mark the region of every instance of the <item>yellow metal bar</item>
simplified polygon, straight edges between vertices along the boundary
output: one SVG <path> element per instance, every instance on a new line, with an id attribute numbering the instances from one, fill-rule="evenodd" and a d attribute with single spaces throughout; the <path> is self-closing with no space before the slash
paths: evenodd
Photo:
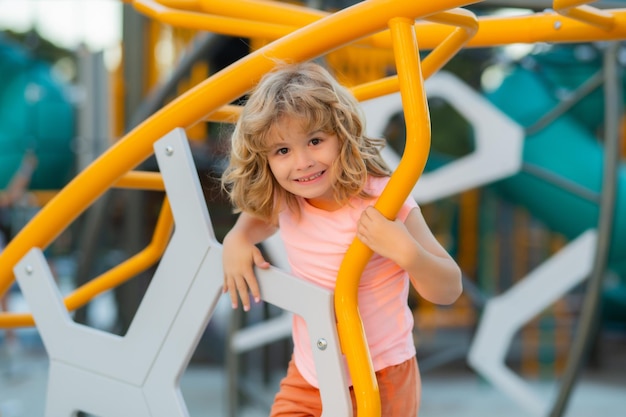
<path id="1" fill-rule="evenodd" d="M 467 10 L 459 9 L 436 14 L 428 18 L 428 19 L 439 23 L 458 26 L 455 30 L 450 33 L 444 40 L 429 53 L 422 63 L 423 78 L 427 79 L 433 74 L 440 69 L 477 33 L 478 27 L 478 21 L 475 15 Z M 398 78 L 397 74 L 385 78 L 356 86 L 352 88 L 352 92 L 358 100 L 362 101 L 397 92 L 399 87 Z"/>
<path id="2" fill-rule="evenodd" d="M 566 19 L 561 15 L 550 11 L 522 16 L 500 17 L 480 17 L 479 22 L 479 29 L 475 36 L 467 43 L 466 47 L 475 48 L 492 47 L 517 43 L 535 43 L 539 42 L 560 43 L 575 43 L 618 40 L 626 39 L 626 10 L 622 9 L 604 10 L 604 12 L 611 14 L 614 23 L 610 31 L 586 23 L 571 19 Z M 422 49 L 431 49 L 450 33 L 450 29 L 442 25 L 430 23 L 420 23 L 416 25 L 417 35 Z M 384 46 L 386 42 L 381 42 L 380 47 Z"/>
<path id="3" fill-rule="evenodd" d="M 236 1 L 230 0 L 198 0 L 199 4 L 203 11 L 214 14 L 250 20 L 257 20 L 291 26 L 292 25 L 300 27 L 307 25 L 329 15 L 329 13 L 315 9 L 285 2 L 276 1 L 240 0 Z"/>
<path id="4" fill-rule="evenodd" d="M 229 123 L 235 123 L 239 116 L 242 110 L 241 106 L 235 105 L 225 105 L 219 109 L 207 115 L 204 119 L 204 121 L 222 122 Z"/>
<path id="5" fill-rule="evenodd" d="M 560 14 L 597 27 L 606 31 L 610 31 L 613 27 L 615 23 L 615 19 L 611 13 L 586 5 L 594 2 L 598 0 L 553 0 L 553 7 L 556 12 Z"/>
<path id="6" fill-rule="evenodd" d="M 180 28 L 199 30 L 204 30 L 228 36 L 243 37 L 260 37 L 272 39 L 276 39 L 294 31 L 298 27 L 294 26 L 281 25 L 250 20 L 246 20 L 205 14 L 198 12 L 175 9 L 167 7 L 153 0 L 134 0 L 133 4 L 137 11 L 151 18 L 170 25 Z"/>
<path id="7" fill-rule="evenodd" d="M 375 206 L 387 219 L 393 219 L 410 193 L 424 168 L 430 148 L 430 122 L 419 59 L 417 42 L 413 28 L 413 21 L 407 18 L 392 18 L 389 23 L 392 36 L 401 95 L 406 119 L 407 133 L 406 147 L 401 161 Z M 372 254 L 371 250 L 356 238 L 349 248 L 339 270 L 335 292 L 335 308 L 337 316 L 337 327 L 343 351 L 346 357 L 353 383 L 358 415 L 362 417 L 379 417 L 381 413 L 380 398 L 376 381 L 358 308 L 358 287 L 361 275 Z"/>
<path id="8" fill-rule="evenodd" d="M 471 48 L 490 47 L 515 43 L 553 42 L 558 43 L 605 41 L 626 39 L 626 11 L 622 9 L 602 10 L 580 6 L 578 11 L 573 12 L 580 21 L 572 20 L 563 20 L 563 15 L 551 12 L 537 13 L 525 16 L 501 17 L 483 17 L 479 19 L 480 30 L 466 46 Z M 284 20 L 274 19 L 272 15 L 287 16 L 291 5 L 254 0 L 246 0 L 246 4 L 260 3 L 272 11 L 256 16 L 249 14 L 246 10 L 236 11 L 236 6 L 240 2 L 221 0 L 218 3 L 230 9 L 219 9 L 211 5 L 212 0 L 199 0 L 203 8 L 230 13 L 234 16 L 278 22 Z M 440 44 L 451 32 L 450 28 L 442 24 L 429 22 L 419 22 L 416 28 L 422 50 L 430 50 Z M 391 39 L 387 30 L 370 35 L 358 43 L 378 47 L 391 47 Z M 318 15 L 326 13 L 296 6 L 293 15 L 292 25 L 298 26 Z M 557 1 L 555 6 L 573 18 L 571 12 L 564 11 L 567 6 L 590 2 L 579 0 L 564 2 Z M 160 1 L 164 3 L 174 5 L 176 1 Z"/>
<path id="9" fill-rule="evenodd" d="M 32 327 L 35 325 L 33 316 L 29 313 L 20 313 L 0 312 L 0 329 L 9 328 Z"/>
<path id="10" fill-rule="evenodd" d="M 186 10 L 199 11 L 203 11 L 199 0 L 156 0 L 161 4 L 166 7 Z M 130 3 L 134 2 L 131 0 L 125 0 L 126 2 Z"/>
<path id="11" fill-rule="evenodd" d="M 485 16 L 478 19 L 479 27 L 478 31 L 464 47 L 471 48 L 485 48 L 520 43 L 536 43 L 540 42 L 559 43 L 577 43 L 601 41 L 612 41 L 626 39 L 626 9 L 607 9 L 602 11 L 612 16 L 613 24 L 610 30 L 591 25 L 587 22 L 583 22 L 572 19 L 565 19 L 562 15 L 549 11 L 521 16 Z M 430 50 L 440 44 L 443 39 L 450 35 L 451 31 L 449 26 L 428 22 L 417 22 L 416 27 L 417 36 L 422 50 Z M 391 47 L 391 41 L 386 32 L 382 32 L 376 38 L 376 42 L 371 44 L 379 47 Z"/>
<path id="12" fill-rule="evenodd" d="M 259 31 L 257 36 L 272 39 L 285 35 L 297 27 L 305 26 L 329 15 L 330 13 L 316 9 L 278 1 L 254 0 L 126 0 L 134 4 L 137 10 L 156 20 L 175 26 L 221 33 L 224 24 L 218 21 L 223 18 L 227 22 L 232 20 L 280 25 L 275 27 L 271 25 L 274 34 Z M 381 33 L 376 33 L 358 41 L 357 44 L 379 47 L 391 47 L 389 34 L 386 30 Z M 239 25 L 228 28 L 238 34 L 229 33 L 232 36 L 244 36 L 250 32 L 249 28 Z M 212 15 L 205 19 L 200 12 Z M 238 32 L 237 27 L 242 27 L 244 31 Z M 198 13 L 186 13 L 190 11 Z"/>
<path id="13" fill-rule="evenodd" d="M 397 75 L 387 77 L 355 86 L 351 90 L 354 95 L 359 101 L 363 101 L 397 92 L 399 88 L 399 84 Z"/>
<path id="14" fill-rule="evenodd" d="M 173 219 L 168 199 L 165 197 L 151 242 L 140 252 L 77 289 L 66 297 L 64 301 L 68 311 L 72 311 L 85 305 L 95 297 L 122 284 L 152 266 L 161 258 L 173 229 Z M 34 327 L 34 319 L 30 313 L 0 313 L 0 328 Z"/>
<path id="15" fill-rule="evenodd" d="M 165 189 L 162 176 L 160 173 L 156 172 L 134 171 L 130 171 L 118 180 L 113 186 L 119 188 L 140 189 L 145 190 L 162 191 Z"/>
<path id="16" fill-rule="evenodd" d="M 443 67 L 478 31 L 478 20 L 474 14 L 464 9 L 456 9 L 454 10 L 435 14 L 427 19 L 431 21 L 443 24 L 457 26 L 457 29 L 429 53 L 422 63 L 423 78 L 427 79 L 433 74 Z"/>
<path id="17" fill-rule="evenodd" d="M 483 17 L 479 19 L 479 32 L 464 46 L 472 48 L 492 47 L 516 43 L 525 43 L 548 42 L 561 43 L 606 41 L 626 39 L 626 11 L 622 9 L 601 10 L 580 6 L 574 12 L 561 9 L 563 13 L 568 13 L 571 19 L 563 20 L 564 15 L 551 12 L 537 13 L 525 16 L 501 17 Z M 429 50 L 434 48 L 450 35 L 451 30 L 448 26 L 431 22 L 420 22 L 415 26 L 422 50 Z M 216 30 L 223 25 L 215 15 L 204 21 L 193 19 L 189 23 L 180 15 L 153 12 L 148 15 L 156 19 L 162 19 L 167 23 L 211 31 L 211 24 L 218 24 Z M 358 41 L 359 44 L 385 48 L 391 46 L 391 39 L 387 30 L 369 35 Z M 295 15 L 291 26 L 298 26 L 319 13 L 300 7 Z M 281 16 L 289 10 L 284 7 L 292 5 L 246 0 L 247 3 L 264 3 L 267 8 L 273 7 L 277 15 Z M 255 22 L 251 19 L 262 19 L 273 21 L 272 13 L 265 13 L 258 16 L 250 16 L 246 11 L 240 11 L 235 15 L 251 17 L 247 22 Z M 275 39 L 291 30 L 286 26 L 279 25 L 274 29 L 276 37 L 267 32 L 264 37 Z M 148 0 L 135 0 L 143 7 L 148 7 Z M 210 7 L 211 0 L 197 0 L 202 2 L 203 7 Z M 236 32 L 238 36 L 245 36 L 232 27 L 231 32 Z M 219 4 L 229 5 L 228 0 L 220 0 Z M 234 9 L 239 2 L 233 2 L 229 8 Z M 175 1 L 161 1 L 174 6 Z M 479 2 L 464 2 L 465 5 Z M 251 31 L 244 27 L 247 34 Z M 579 0 L 575 3 L 587 3 Z"/>
<path id="18" fill-rule="evenodd" d="M 173 229 L 174 221 L 168 198 L 164 198 L 157 223 L 150 243 L 144 249 L 120 264 L 82 286 L 69 295 L 65 299 L 67 308 L 71 311 L 86 304 L 95 297 L 126 282 L 131 277 L 133 277 L 154 265 L 162 256 L 169 241 Z"/>
<path id="19" fill-rule="evenodd" d="M 35 198 L 36 203 L 38 207 L 41 207 L 48 203 L 58 192 L 58 190 L 32 190 L 31 192 Z"/>

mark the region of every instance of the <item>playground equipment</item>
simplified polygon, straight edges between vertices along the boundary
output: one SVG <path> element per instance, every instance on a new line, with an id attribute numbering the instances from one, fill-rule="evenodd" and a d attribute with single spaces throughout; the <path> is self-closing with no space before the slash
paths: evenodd
<path id="1" fill-rule="evenodd" d="M 18 281 L 33 311 L 50 359 L 46 416 L 70 416 L 79 409 L 100 416 L 134 415 L 139 416 L 184 416 L 185 407 L 177 387 L 178 382 L 222 292 L 220 279 L 221 245 L 215 240 L 211 223 L 184 131 L 178 127 L 155 144 L 155 151 L 168 197 L 164 204 L 164 212 L 171 209 L 176 228 L 131 327 L 123 337 L 97 331 L 75 323 L 68 314 L 42 253 L 35 247 L 15 268 Z M 314 352 L 323 386 L 322 393 L 330 415 L 349 415 L 351 408 L 345 377 L 341 377 L 342 358 L 332 312 L 332 293 L 293 278 L 276 269 L 259 274 L 264 300 L 303 316 L 321 348 Z M 283 297 L 285 289 L 293 296 Z M 180 258 L 185 259 L 184 265 L 180 265 Z M 181 278 L 172 281 L 172 275 Z"/>
<path id="2" fill-rule="evenodd" d="M 74 123 L 74 110 L 65 87 L 53 77 L 50 65 L 34 58 L 19 48 L 0 37 L 0 77 L 2 84 L 0 91 L 0 145 L 4 151 L 0 154 L 0 189 L 4 189 L 19 165 L 24 153 L 30 150 L 38 155 L 38 168 L 31 181 L 31 189 L 47 190 L 60 188 L 70 179 L 74 172 L 72 142 L 75 136 Z"/>
<path id="3" fill-rule="evenodd" d="M 211 234 L 210 220 L 197 193 L 197 179 L 188 158 L 177 159 L 187 153 L 181 130 L 203 120 L 232 121 L 239 110 L 228 104 L 245 94 L 264 73 L 271 70 L 278 60 L 301 61 L 316 58 L 336 48 L 355 42 L 365 46 L 393 47 L 398 74 L 353 88 L 356 97 L 364 101 L 400 91 L 408 131 L 406 151 L 379 203 L 379 210 L 393 218 L 400 204 L 412 190 L 428 158 L 429 122 L 423 81 L 437 72 L 462 47 L 484 47 L 519 42 L 582 42 L 626 39 L 626 10 L 605 11 L 582 5 L 582 1 L 554 2 L 555 11 L 516 17 L 488 17 L 479 19 L 460 7 L 477 3 L 469 1 L 409 2 L 398 0 L 370 0 L 329 15 L 309 9 L 252 0 L 233 2 L 154 1 L 138 0 L 132 4 L 146 15 L 166 23 L 236 36 L 263 36 L 277 40 L 213 75 L 144 121 L 69 183 L 24 229 L 0 256 L 0 294 L 11 284 L 13 266 L 51 357 L 51 372 L 47 416 L 69 415 L 78 410 L 109 417 L 121 414 L 183 416 L 187 413 L 178 391 L 178 380 L 201 331 L 210 318 L 215 301 L 207 304 L 207 294 L 217 296 L 222 280 L 219 264 L 219 245 Z M 160 190 L 164 185 L 167 194 L 151 245 L 141 252 L 67 296 L 64 307 L 40 252 L 105 190 L 118 186 Z M 380 402 L 358 314 L 356 291 L 361 270 L 371 253 L 356 240 L 346 255 L 334 294 L 318 292 L 323 311 L 316 308 L 312 314 L 322 314 L 320 327 L 311 326 L 317 369 L 321 379 L 324 415 L 350 415 L 341 366 L 337 366 L 340 343 L 352 377 L 360 416 L 380 416 Z M 97 295 L 118 285 L 161 260 L 159 268 L 127 335 L 117 337 L 72 323 L 66 311 L 77 309 Z M 293 285 L 295 294 L 302 294 L 302 286 L 281 271 L 259 272 L 263 300 L 301 314 L 270 282 L 275 279 L 285 285 Z M 1 314 L 0 327 L 33 326 L 33 316 L 26 314 Z M 153 153 L 153 144 L 162 174 L 135 172 L 131 170 Z M 93 393 L 81 399 L 64 396 L 59 387 L 71 384 Z M 482 358 L 470 362 L 492 382 L 510 386 L 515 385 L 480 367 Z M 507 165 L 493 175 L 510 175 L 518 163 L 514 151 Z M 109 347 L 105 362 L 99 356 L 98 344 Z M 132 367 L 139 348 L 146 359 Z M 72 342 L 60 346 L 58 334 L 70 337 Z M 155 309 L 155 300 L 169 300 L 162 309 Z M 588 238 L 582 239 L 589 253 L 595 248 Z M 104 388 L 113 390 L 116 400 L 111 402 Z M 477 178 L 472 187 L 487 181 L 488 177 Z M 430 50 L 428 56 L 421 61 L 419 51 Z M 187 197 L 194 203 L 188 208 L 182 203 Z M 172 262 L 172 253 L 178 254 L 175 271 Z M 502 327 L 513 329 L 517 323 L 503 323 Z M 33 288 L 47 288 L 40 296 Z M 337 329 L 323 324 L 334 323 L 336 313 Z M 290 296 L 299 306 L 304 300 Z M 515 130 L 514 124 L 505 120 L 504 124 Z M 252 16 L 234 15 L 254 11 Z M 495 369 L 503 368 L 496 358 Z M 101 369 L 106 362 L 112 368 Z M 176 231 L 170 234 L 175 221 Z M 145 336 L 146 343 L 137 342 Z"/>

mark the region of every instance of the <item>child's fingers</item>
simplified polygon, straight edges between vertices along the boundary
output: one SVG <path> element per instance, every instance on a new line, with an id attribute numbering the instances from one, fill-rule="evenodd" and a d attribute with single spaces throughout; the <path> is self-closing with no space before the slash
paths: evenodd
<path id="1" fill-rule="evenodd" d="M 256 249 L 253 253 L 253 261 L 256 266 L 263 269 L 268 269 L 271 265 L 264 258 L 260 250 Z M 260 302 L 260 290 L 256 276 L 254 279 L 248 280 L 248 286 L 253 297 L 256 303 Z"/>
<path id="2" fill-rule="evenodd" d="M 263 257 L 259 249 L 255 248 L 252 252 L 252 263 L 247 268 L 243 268 L 224 275 L 224 282 L 223 291 L 228 292 L 231 300 L 232 309 L 237 309 L 240 298 L 244 311 L 250 311 L 250 297 L 252 296 L 255 302 L 260 302 L 260 289 L 252 266 L 256 266 L 263 269 L 267 269 L 270 265 Z"/>
<path id="3" fill-rule="evenodd" d="M 238 307 L 238 298 L 237 289 L 234 278 L 225 277 L 225 281 L 224 285 L 223 290 L 226 294 L 227 291 L 231 300 L 231 305 L 234 310 Z"/>
<path id="4" fill-rule="evenodd" d="M 255 303 L 259 303 L 260 301 L 260 289 L 256 277 L 254 277 L 254 279 L 248 281 L 248 287 L 251 294 L 253 298 Z"/>
<path id="5" fill-rule="evenodd" d="M 255 248 L 252 254 L 254 264 L 258 267 L 265 269 L 269 268 L 270 264 L 264 258 L 261 252 L 258 248 Z"/>
<path id="6" fill-rule="evenodd" d="M 241 277 L 235 281 L 236 291 L 239 295 L 243 308 L 246 312 L 250 310 L 250 306 L 248 286 L 245 277 Z"/>

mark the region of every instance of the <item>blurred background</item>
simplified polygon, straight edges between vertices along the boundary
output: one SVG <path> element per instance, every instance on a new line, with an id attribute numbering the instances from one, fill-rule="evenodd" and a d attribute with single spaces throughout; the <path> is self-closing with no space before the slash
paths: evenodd
<path id="1" fill-rule="evenodd" d="M 465 275 L 465 294 L 450 307 L 434 306 L 412 293 L 411 302 L 416 322 L 415 339 L 424 383 L 423 416 L 531 415 L 467 366 L 467 355 L 487 301 L 506 292 L 587 229 L 598 227 L 605 152 L 605 103 L 601 77 L 607 44 L 540 44 L 464 49 L 444 68 L 524 129 L 523 166 L 519 172 L 440 199 L 421 203 L 426 219 L 437 236 L 459 263 Z M 138 13 L 131 4 L 113 0 L 0 0 L 0 190 L 6 196 L 0 220 L 8 242 L 60 189 L 128 131 L 189 88 L 268 42 L 263 39 L 242 39 L 171 27 Z M 183 378 L 182 388 L 192 416 L 225 415 L 265 415 L 292 349 L 288 333 L 261 348 L 237 353 L 229 349 L 231 337 L 246 326 L 281 316 L 282 312 L 270 305 L 258 306 L 245 316 L 232 311 L 220 302 Z M 601 267 L 603 282 L 598 315 L 568 412 L 570 416 L 618 416 L 626 404 L 626 201 L 626 138 L 621 130 L 615 216 L 605 263 Z M 64 295 L 138 252 L 150 241 L 162 200 L 160 191 L 110 190 L 51 244 L 44 253 Z M 516 332 L 506 359 L 507 365 L 545 396 L 559 389 L 577 333 L 588 284 L 582 282 Z M 46 354 L 36 328 L 0 329 L 0 417 L 42 415 L 45 396 Z M 216 233 L 220 241 L 236 219 L 217 184 L 227 150 L 228 124 L 202 123 L 186 130 Z M 433 171 L 475 152 L 476 125 L 451 102 L 435 97 L 429 100 L 432 128 L 432 150 L 426 171 Z M 113 291 L 105 293 L 74 313 L 75 321 L 122 336 L 128 328 L 154 271 L 146 271 Z M 323 57 L 345 85 L 357 85 L 395 72 L 391 50 L 344 47 Z M 480 16 L 524 15 L 552 7 L 549 1 L 502 1 L 486 1 L 467 8 Z M 401 112 L 389 118 L 383 133 L 392 147 L 401 154 L 405 137 Z M 14 313 L 30 310 L 16 284 L 4 295 L 4 309 Z M 297 3 L 332 12 L 355 2 L 320 0 Z M 619 87 L 623 91 L 623 67 L 626 63 L 626 47 L 618 45 Z M 599 7 L 624 7 L 626 2 L 599 1 Z M 147 159 L 140 168 L 158 171 L 155 160 Z M 20 174 L 29 180 L 20 188 L 15 185 Z"/>

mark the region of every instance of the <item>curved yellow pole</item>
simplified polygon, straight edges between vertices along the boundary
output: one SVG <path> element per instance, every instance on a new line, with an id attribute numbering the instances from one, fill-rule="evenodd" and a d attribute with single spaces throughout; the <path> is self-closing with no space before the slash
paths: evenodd
<path id="1" fill-rule="evenodd" d="M 413 21 L 406 18 L 394 18 L 389 21 L 392 37 L 401 95 L 406 118 L 407 132 L 407 139 L 405 151 L 399 165 L 375 206 L 387 219 L 393 219 L 410 193 L 425 166 L 430 146 L 430 122 L 419 59 L 417 43 L 413 27 Z M 359 417 L 380 417 L 381 413 L 380 397 L 358 308 L 358 287 L 361 275 L 372 254 L 371 250 L 359 240 L 355 239 L 349 248 L 339 270 L 335 292 L 335 308 L 337 316 L 337 326 L 342 348 L 345 355 L 352 379 Z"/>
<path id="2" fill-rule="evenodd" d="M 427 79 L 449 62 L 468 42 L 478 32 L 478 21 L 476 17 L 472 12 L 462 9 L 457 9 L 436 14 L 426 19 L 430 21 L 457 27 L 451 34 L 432 50 L 424 60 L 422 64 L 423 78 Z"/>
<path id="3" fill-rule="evenodd" d="M 180 9 L 187 10 L 198 11 L 202 11 L 201 5 L 199 0 L 157 0 L 159 4 L 167 7 Z M 134 0 L 122 0 L 127 3 L 132 3 Z"/>
<path id="4" fill-rule="evenodd" d="M 151 241 L 144 249 L 125 261 L 78 288 L 64 299 L 65 305 L 69 312 L 85 305 L 95 297 L 122 284 L 138 274 L 146 270 L 153 265 L 161 258 L 173 229 L 173 218 L 168 199 L 165 197 L 161 210 Z M 0 328 L 30 327 L 34 325 L 34 319 L 30 313 L 0 313 Z"/>
<path id="5" fill-rule="evenodd" d="M 474 14 L 464 9 L 457 9 L 440 13 L 428 18 L 439 23 L 459 26 L 454 31 L 429 53 L 422 63 L 423 78 L 427 79 L 445 65 L 476 33 L 478 29 L 478 20 Z M 394 75 L 350 88 L 353 94 L 360 102 L 366 100 L 397 92 L 399 88 L 398 75 Z M 234 123 L 241 113 L 241 107 L 236 105 L 227 105 L 214 112 L 205 118 L 204 121 L 227 122 Z"/>
<path id="6" fill-rule="evenodd" d="M 559 10 L 560 14 L 550 12 L 536 13 L 524 16 L 487 16 L 479 18 L 480 30 L 465 46 L 471 48 L 481 48 L 518 43 L 555 42 L 585 42 L 619 40 L 626 38 L 626 12 L 622 9 L 601 10 L 577 5 L 589 3 L 587 0 L 557 1 L 554 8 Z M 268 9 L 261 14 L 251 17 L 251 21 L 263 19 L 265 23 L 274 23 L 279 25 L 286 20 L 282 17 L 278 18 L 274 16 L 288 16 L 287 12 L 292 5 L 256 0 L 218 0 L 219 7 L 231 6 L 233 11 L 227 14 L 242 19 L 250 17 L 244 5 L 252 7 L 256 3 L 262 4 Z M 421 50 L 430 50 L 439 45 L 451 32 L 450 27 L 434 21 L 430 22 L 419 21 L 415 26 Z M 383 48 L 391 47 L 391 38 L 387 30 L 367 36 L 356 43 Z M 314 17 L 325 13 L 297 6 L 293 6 L 298 10 L 293 11 L 291 26 L 301 26 L 304 22 L 313 21 Z M 193 10 L 203 9 L 219 11 L 223 9 L 213 9 L 212 0 L 197 0 L 198 4 Z M 161 0 L 160 3 L 173 7 L 180 3 L 184 9 L 194 1 Z M 563 15 L 576 19 L 563 24 Z M 173 22 L 185 25 L 184 19 L 180 19 Z M 159 18 L 159 13 L 152 13 L 152 17 Z M 213 31 L 208 25 L 204 30 Z M 475 4 L 481 1 L 462 3 Z M 284 33 L 277 28 L 276 33 Z M 285 34 L 288 29 L 284 26 Z"/>
<path id="7" fill-rule="evenodd" d="M 478 20 L 474 14 L 464 9 L 457 9 L 440 13 L 428 18 L 442 24 L 454 25 L 458 27 L 427 55 L 422 64 L 423 78 L 427 79 L 445 65 L 478 31 Z M 397 74 L 388 77 L 359 85 L 351 88 L 352 93 L 360 101 L 366 100 L 397 92 L 399 87 Z M 241 111 L 240 106 L 228 105 L 208 116 L 205 120 L 225 122 L 235 122 Z"/>
<path id="8" fill-rule="evenodd" d="M 553 7 L 556 12 L 560 14 L 607 31 L 613 29 L 615 23 L 615 19 L 611 13 L 586 5 L 594 2 L 598 0 L 553 0 Z"/>
<path id="9" fill-rule="evenodd" d="M 165 190 L 162 175 L 157 172 L 131 171 L 114 183 L 113 187 L 120 188 L 140 189 L 144 190 L 161 191 Z"/>
<path id="10" fill-rule="evenodd" d="M 278 1 L 238 0 L 239 1 L 225 0 L 197 0 L 201 8 L 204 12 L 251 20 L 257 20 L 286 25 L 294 25 L 299 27 L 307 25 L 329 15 L 329 13 L 316 9 Z"/>
<path id="11" fill-rule="evenodd" d="M 155 264 L 162 256 L 166 248 L 174 226 L 174 220 L 168 198 L 166 197 L 163 202 L 155 229 L 151 241 L 144 249 L 128 259 L 79 288 L 65 298 L 67 308 L 71 311 L 84 305 L 96 296 L 101 294 L 124 283 L 131 277 L 133 277 Z"/>
<path id="12" fill-rule="evenodd" d="M 164 23 L 180 28 L 200 30 L 210 30 L 211 32 L 223 35 L 239 37 L 262 37 L 272 39 L 276 39 L 281 37 L 296 30 L 297 26 L 280 25 L 272 23 L 268 23 L 252 20 L 248 20 L 211 15 L 199 12 L 169 8 L 153 0 L 134 0 L 133 5 L 140 12 L 149 17 Z"/>
<path id="13" fill-rule="evenodd" d="M 518 43 L 555 42 L 560 43 L 620 40 L 626 38 L 626 13 L 623 9 L 601 10 L 580 6 L 573 12 L 565 10 L 575 4 L 588 3 L 588 1 L 575 0 L 556 4 L 561 14 L 546 12 L 523 16 L 503 17 L 486 16 L 479 19 L 480 30 L 465 46 L 472 48 L 490 47 Z M 221 8 L 211 4 L 213 0 L 197 0 L 200 5 L 195 5 L 193 1 L 162 0 L 158 3 L 174 7 L 180 3 L 181 9 L 190 8 L 190 4 L 194 4 L 194 11 L 206 7 L 216 12 L 227 13 L 240 19 L 249 18 L 251 22 L 262 19 L 265 23 L 274 23 L 278 25 L 275 29 L 277 34 L 290 32 L 286 26 L 280 29 L 282 19 L 276 19 L 273 15 L 288 15 L 290 5 L 284 3 L 254 0 L 246 0 L 246 4 L 262 3 L 268 10 L 260 15 L 251 17 L 247 11 L 233 11 L 236 1 L 222 0 L 216 2 Z M 420 22 L 415 26 L 422 50 L 430 50 L 440 44 L 451 32 L 450 27 L 434 22 Z M 365 37 L 355 43 L 382 48 L 392 47 L 389 32 L 385 30 Z M 304 22 L 311 20 L 321 12 L 295 6 L 298 11 L 292 11 L 293 16 L 292 25 L 299 26 Z M 177 23 L 185 27 L 190 24 L 179 16 L 175 19 L 169 19 L 171 23 Z M 147 14 L 157 19 L 166 17 L 167 13 L 160 14 L 154 11 Z M 569 17 L 578 19 L 564 23 L 562 18 L 566 13 Z M 155 1 L 143 2 L 141 7 L 146 7 Z M 210 25 L 199 29 L 212 31 Z M 208 24 L 214 21 L 208 19 L 203 22 Z M 242 26 L 247 34 L 249 29 Z M 481 1 L 463 3 L 474 4 Z M 276 37 L 267 36 L 272 40 Z M 197 22 L 192 27 L 198 26 Z"/>
<path id="14" fill-rule="evenodd" d="M 545 12 L 519 16 L 483 16 L 478 19 L 479 29 L 475 36 L 467 43 L 466 48 L 487 48 L 518 43 L 526 43 L 531 44 L 539 42 L 560 43 L 573 43 L 626 40 L 626 9 L 606 9 L 598 12 L 607 15 L 599 19 L 608 21 L 608 13 L 613 23 L 609 29 L 607 24 L 592 25 L 588 21 L 581 21 L 570 19 L 565 20 L 562 15 L 552 12 Z M 416 24 L 416 31 L 422 50 L 431 50 L 450 34 L 450 27 L 436 23 L 420 22 Z M 377 47 L 390 47 L 390 40 L 380 35 Z"/>
<path id="15" fill-rule="evenodd" d="M 439 23 L 457 26 L 457 28 L 441 42 L 441 44 L 434 48 L 422 62 L 423 79 L 427 79 L 433 74 L 444 66 L 478 31 L 478 20 L 474 14 L 464 9 L 455 9 L 455 10 L 439 13 L 429 17 L 428 19 Z M 358 100 L 362 101 L 397 92 L 399 88 L 398 75 L 388 77 L 359 85 L 352 88 L 352 92 Z"/>
<path id="16" fill-rule="evenodd" d="M 222 122 L 231 123 L 235 124 L 242 110 L 241 106 L 237 105 L 226 105 L 208 115 L 202 120 L 205 121 Z"/>
<path id="17" fill-rule="evenodd" d="M 134 4 L 137 9 L 146 15 L 160 22 L 183 28 L 204 30 L 219 33 L 229 30 L 231 36 L 247 37 L 252 33 L 261 38 L 276 39 L 292 31 L 296 27 L 301 27 L 314 22 L 331 14 L 329 12 L 279 1 L 254 0 L 125 0 Z M 391 39 L 387 30 L 356 40 L 356 44 L 378 47 L 391 47 Z M 239 24 L 225 27 L 226 22 L 238 22 Z M 483 0 L 472 2 L 477 4 Z M 248 26 L 243 22 L 250 22 Z M 271 24 L 266 27 L 262 24 Z M 439 44 L 442 38 L 435 43 Z"/>
<path id="18" fill-rule="evenodd" d="M 568 19 L 564 21 L 563 16 L 552 12 L 537 13 L 524 16 L 500 17 L 480 17 L 479 22 L 479 32 L 468 42 L 467 47 L 492 47 L 517 43 L 531 43 L 544 42 L 565 43 L 621 40 L 626 39 L 626 9 L 615 9 L 603 11 L 611 14 L 614 22 L 610 30 L 593 26 L 586 22 Z M 427 49 L 431 42 L 435 42 L 445 34 L 443 26 L 437 25 L 423 26 L 423 32 L 418 31 L 418 37 L 425 40 Z"/>

